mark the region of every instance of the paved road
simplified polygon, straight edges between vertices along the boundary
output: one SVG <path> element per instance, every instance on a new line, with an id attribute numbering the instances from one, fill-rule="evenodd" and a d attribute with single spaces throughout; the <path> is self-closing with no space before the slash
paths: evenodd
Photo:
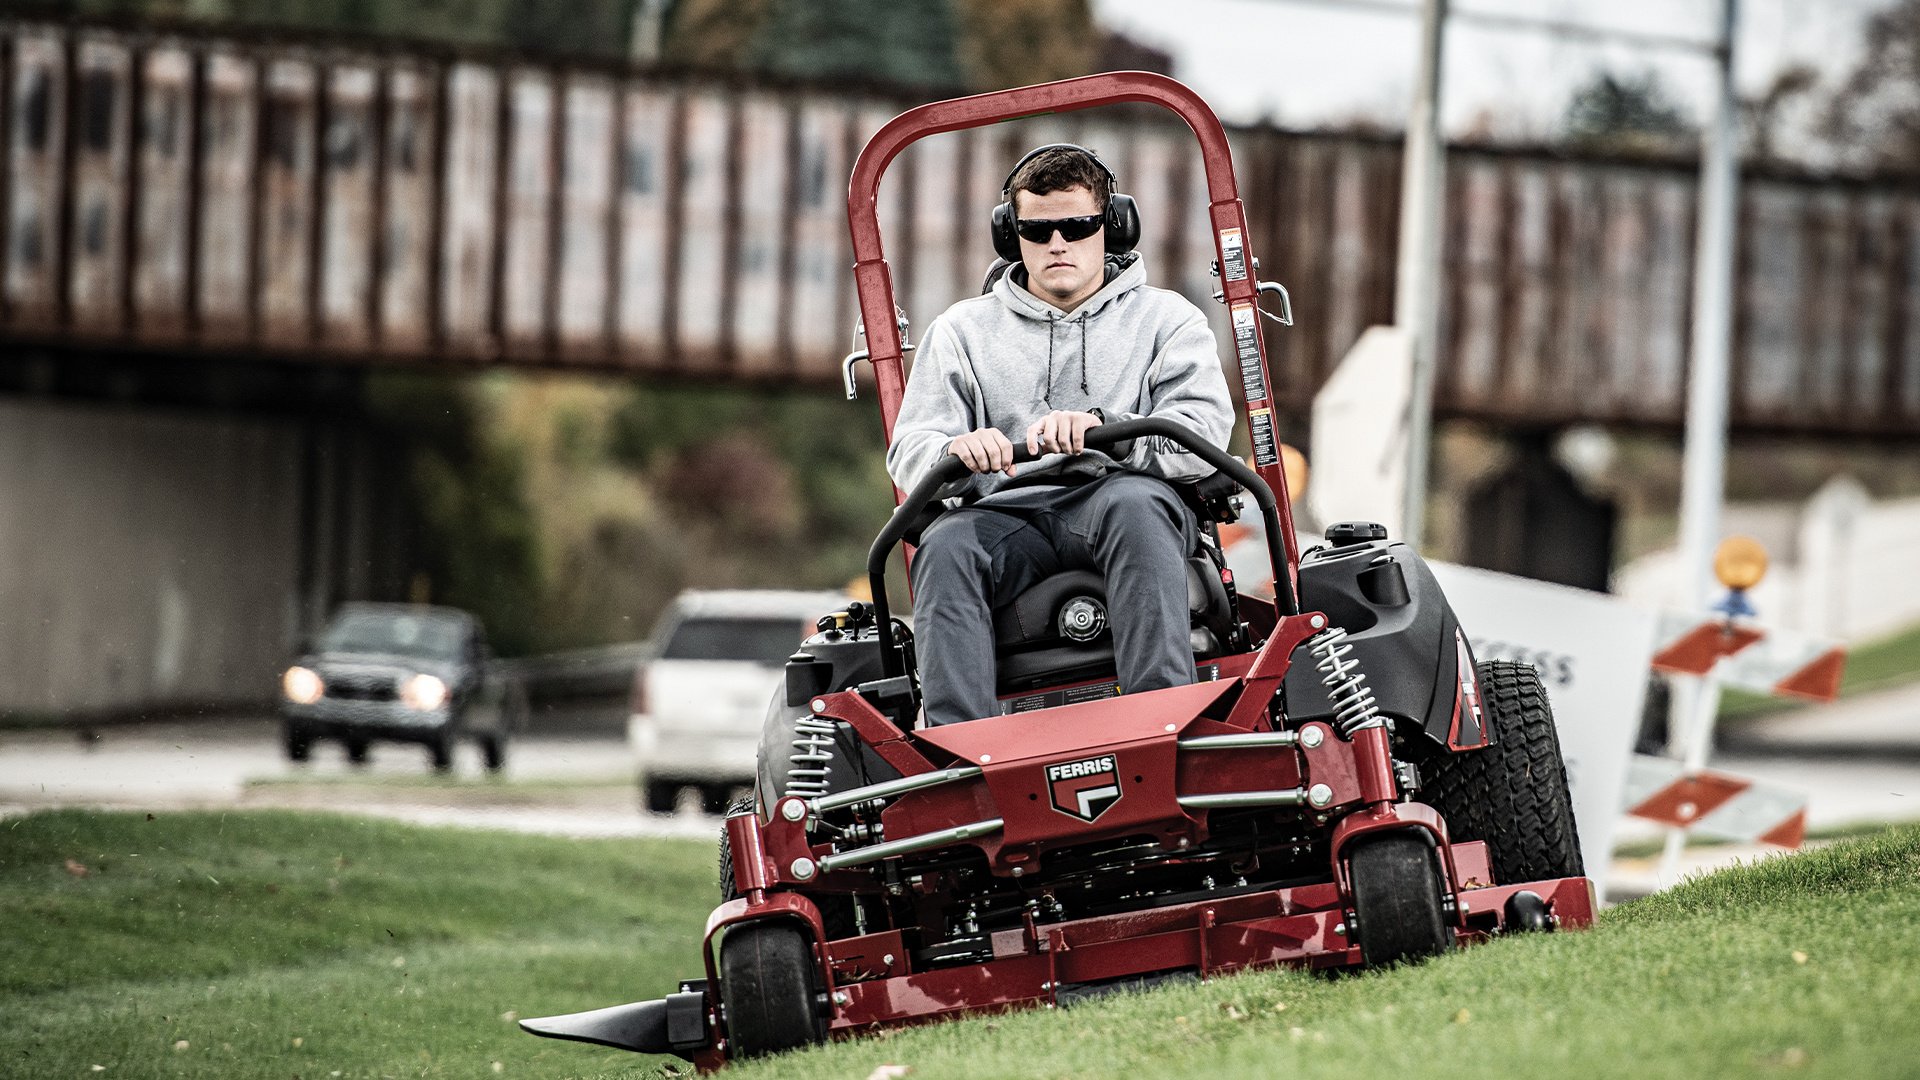
<path id="1" fill-rule="evenodd" d="M 512 744 L 501 786 L 473 783 L 487 777 L 474 746 L 459 747 L 450 784 L 432 774 L 424 749 L 396 744 L 374 744 L 371 764 L 361 769 L 348 764 L 338 743 L 318 743 L 311 763 L 297 766 L 283 758 L 275 721 L 265 719 L 158 724 L 100 729 L 95 739 L 49 731 L 0 733 L 0 815 L 51 806 L 87 806 L 148 809 L 279 806 L 368 812 L 426 823 L 475 825 L 571 835 L 714 835 L 718 822 L 694 813 L 665 818 L 640 813 L 624 741 L 604 736 L 522 736 Z"/>
<path id="2" fill-rule="evenodd" d="M 474 747 L 463 745 L 456 760 L 455 783 L 442 783 L 430 772 L 423 749 L 376 743 L 370 767 L 348 766 L 336 744 L 320 744 L 311 763 L 297 767 L 283 758 L 274 721 L 262 719 L 106 728 L 90 741 L 62 732 L 0 733 L 0 814 L 62 804 L 151 809 L 241 806 L 286 806 L 374 813 L 422 823 L 483 826 L 568 835 L 714 835 L 718 821 L 689 811 L 668 819 L 638 812 L 626 746 L 620 738 L 578 731 L 518 739 L 499 788 L 472 782 L 485 776 Z M 1711 766 L 1810 792 L 1809 827 L 1816 831 L 1855 823 L 1920 820 L 1920 684 L 1768 718 L 1729 732 Z M 1761 849 L 1721 848 L 1697 854 L 1694 869 L 1764 853 Z M 1657 828 L 1635 824 L 1623 829 L 1623 839 L 1656 836 Z"/>

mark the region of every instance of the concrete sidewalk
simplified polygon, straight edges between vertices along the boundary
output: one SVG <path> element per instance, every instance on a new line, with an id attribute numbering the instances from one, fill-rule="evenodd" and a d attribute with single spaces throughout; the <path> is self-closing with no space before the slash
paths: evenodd
<path id="1" fill-rule="evenodd" d="M 1717 751 L 1732 756 L 1753 757 L 1783 755 L 1896 758 L 1920 758 L 1920 681 L 1915 683 L 1857 695 L 1826 705 L 1816 705 L 1727 725 L 1720 730 Z"/>

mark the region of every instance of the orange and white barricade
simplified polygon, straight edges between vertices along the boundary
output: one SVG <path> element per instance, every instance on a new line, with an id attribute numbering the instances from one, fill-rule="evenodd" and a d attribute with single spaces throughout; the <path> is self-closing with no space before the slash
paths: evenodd
<path id="1" fill-rule="evenodd" d="M 1666 612 L 1659 617 L 1653 668 L 1666 673 L 1702 677 L 1713 671 L 1722 684 L 1756 692 L 1830 702 L 1837 696 L 1846 660 L 1846 647 L 1840 642 L 1762 626 L 1717 615 L 1705 616 Z"/>
<path id="2" fill-rule="evenodd" d="M 1805 838 L 1807 795 L 1803 792 L 1709 769 L 1687 770 L 1682 763 L 1663 757 L 1635 754 L 1629 765 L 1622 806 L 1627 814 L 1686 831 L 1694 836 L 1745 843 L 1762 843 L 1796 850 Z"/>

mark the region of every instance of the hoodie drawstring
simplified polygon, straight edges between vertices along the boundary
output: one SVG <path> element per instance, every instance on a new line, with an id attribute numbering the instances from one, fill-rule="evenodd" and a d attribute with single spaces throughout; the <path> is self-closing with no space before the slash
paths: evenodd
<path id="1" fill-rule="evenodd" d="M 1083 314 L 1080 320 L 1082 342 L 1081 365 L 1082 370 L 1081 387 L 1084 398 L 1090 395 L 1088 383 L 1087 358 L 1088 341 L 1087 336 L 1087 328 L 1088 316 Z"/>
<path id="2" fill-rule="evenodd" d="M 1055 354 L 1054 331 L 1061 317 L 1049 314 L 1048 319 L 1049 334 L 1046 391 L 1043 397 L 1043 403 L 1050 412 L 1053 407 L 1051 396 L 1055 374 Z M 1088 366 L 1088 316 L 1084 314 L 1077 320 L 1081 331 L 1081 374 L 1080 383 L 1083 399 L 1090 397 Z"/>
<path id="3" fill-rule="evenodd" d="M 1049 314 L 1048 319 L 1049 338 L 1048 345 L 1047 378 L 1045 393 L 1043 395 L 1043 403 L 1050 412 L 1052 408 L 1051 395 L 1054 377 L 1054 331 L 1059 318 L 1055 315 Z"/>

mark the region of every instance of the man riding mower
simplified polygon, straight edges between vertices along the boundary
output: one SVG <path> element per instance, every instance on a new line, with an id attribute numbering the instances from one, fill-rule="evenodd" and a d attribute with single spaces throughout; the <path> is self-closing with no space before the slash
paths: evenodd
<path id="1" fill-rule="evenodd" d="M 1122 986 L 1280 964 L 1335 968 L 1414 961 L 1496 933 L 1588 925 L 1593 918 L 1550 710 L 1532 668 L 1475 660 L 1443 594 L 1420 556 L 1364 522 L 1338 525 L 1304 557 L 1295 549 L 1258 321 L 1260 293 L 1223 129 L 1196 94 L 1165 76 L 1127 71 L 923 105 L 884 125 L 855 163 L 848 203 L 867 349 L 876 377 L 892 467 L 908 488 L 868 555 L 873 601 L 828 614 L 790 660 L 764 727 L 754 799 L 727 818 L 721 842 L 721 902 L 706 923 L 704 974 L 661 999 L 521 1022 L 530 1033 L 688 1058 L 703 1067 L 877 1029 L 1010 1006 L 1062 1004 Z M 1012 179 L 992 225 L 1009 274 L 936 324 L 905 387 L 902 336 L 873 202 L 885 167 L 911 141 L 937 132 L 1120 102 L 1154 102 L 1180 115 L 1201 142 L 1215 247 L 1253 449 L 1252 466 L 1224 451 L 1210 338 L 1192 306 L 1108 268 L 1119 195 L 1084 184 L 1041 193 Z M 1244 493 L 1264 518 L 1276 596 L 1239 595 L 1220 555 L 1216 526 L 1236 518 Z M 885 574 L 894 547 L 917 538 L 915 633 L 890 616 Z M 1007 331 L 1054 344 L 1052 371 L 1032 371 L 1034 351 L 986 359 Z M 1103 352 L 1104 321 L 1149 316 L 1128 332 L 1153 339 Z M 1098 238 L 1097 272 L 1073 249 Z M 956 493 L 972 501 L 934 515 Z"/>

